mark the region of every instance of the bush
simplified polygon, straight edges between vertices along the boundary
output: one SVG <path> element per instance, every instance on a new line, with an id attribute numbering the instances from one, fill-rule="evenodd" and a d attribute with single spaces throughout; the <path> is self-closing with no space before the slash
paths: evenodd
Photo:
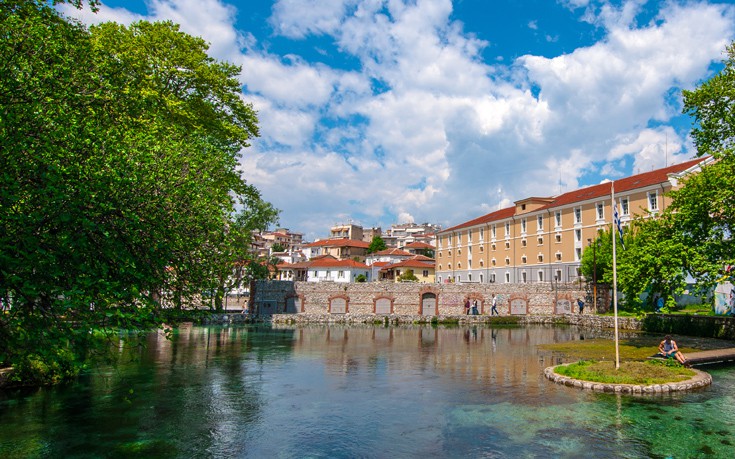
<path id="1" fill-rule="evenodd" d="M 13 386 L 45 386 L 57 384 L 63 381 L 69 380 L 77 376 L 84 365 L 76 360 L 72 352 L 66 349 L 62 349 L 43 357 L 36 354 L 30 354 L 13 366 L 13 371 L 8 380 L 8 385 Z"/>

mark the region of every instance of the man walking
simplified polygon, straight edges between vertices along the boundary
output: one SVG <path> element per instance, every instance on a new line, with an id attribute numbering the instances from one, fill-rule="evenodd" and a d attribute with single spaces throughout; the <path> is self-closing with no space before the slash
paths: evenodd
<path id="1" fill-rule="evenodd" d="M 580 298 L 577 299 L 578 306 L 578 310 L 579 314 L 582 314 L 584 309 L 585 305 L 584 301 Z"/>
<path id="2" fill-rule="evenodd" d="M 492 300 L 491 315 L 499 315 L 497 308 L 497 299 L 495 294 L 492 295 Z"/>

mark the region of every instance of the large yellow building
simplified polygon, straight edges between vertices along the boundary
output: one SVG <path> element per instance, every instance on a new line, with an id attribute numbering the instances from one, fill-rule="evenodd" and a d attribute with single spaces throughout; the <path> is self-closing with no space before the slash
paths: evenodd
<path id="1" fill-rule="evenodd" d="M 436 233 L 436 282 L 523 283 L 550 282 L 572 282 L 579 279 L 582 253 L 596 237 L 599 230 L 610 227 L 613 219 L 612 200 L 611 194 L 613 183 L 621 221 L 623 226 L 637 215 L 654 215 L 666 208 L 671 200 L 665 194 L 676 185 L 681 177 L 699 168 L 703 159 L 699 158 L 676 165 L 573 191 L 552 197 L 531 197 L 515 202 L 514 206 L 502 209 Z"/>

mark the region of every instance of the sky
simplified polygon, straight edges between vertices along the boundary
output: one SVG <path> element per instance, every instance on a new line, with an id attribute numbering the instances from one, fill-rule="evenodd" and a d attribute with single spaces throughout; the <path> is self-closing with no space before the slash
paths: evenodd
<path id="1" fill-rule="evenodd" d="M 697 154 L 689 135 L 694 120 L 682 113 L 682 90 L 692 90 L 722 69 L 725 48 L 735 37 L 735 4 L 731 1 L 549 0 L 107 0 L 97 14 L 61 5 L 61 11 L 86 23 L 172 20 L 189 34 L 203 37 L 210 45 L 210 56 L 242 67 L 243 98 L 257 110 L 260 134 L 241 155 L 242 176 L 280 211 L 280 226 L 303 234 L 306 240 L 328 237 L 331 225 L 350 222 L 368 227 L 405 223 L 435 223 L 447 228 L 507 206 L 530 196 L 548 196 L 681 162 Z"/>

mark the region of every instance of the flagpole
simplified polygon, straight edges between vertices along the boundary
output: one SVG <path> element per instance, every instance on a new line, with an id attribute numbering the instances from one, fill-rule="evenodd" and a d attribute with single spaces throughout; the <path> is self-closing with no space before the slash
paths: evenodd
<path id="1" fill-rule="evenodd" d="M 616 370 L 620 368 L 619 351 L 618 318 L 617 301 L 617 281 L 616 258 L 616 240 L 617 238 L 615 217 L 617 214 L 617 207 L 615 199 L 614 182 L 611 182 L 611 192 L 613 215 L 614 216 L 611 230 L 612 242 L 612 249 L 613 261 L 612 265 L 613 269 L 613 296 L 614 318 L 614 328 L 615 350 L 615 366 Z"/>

